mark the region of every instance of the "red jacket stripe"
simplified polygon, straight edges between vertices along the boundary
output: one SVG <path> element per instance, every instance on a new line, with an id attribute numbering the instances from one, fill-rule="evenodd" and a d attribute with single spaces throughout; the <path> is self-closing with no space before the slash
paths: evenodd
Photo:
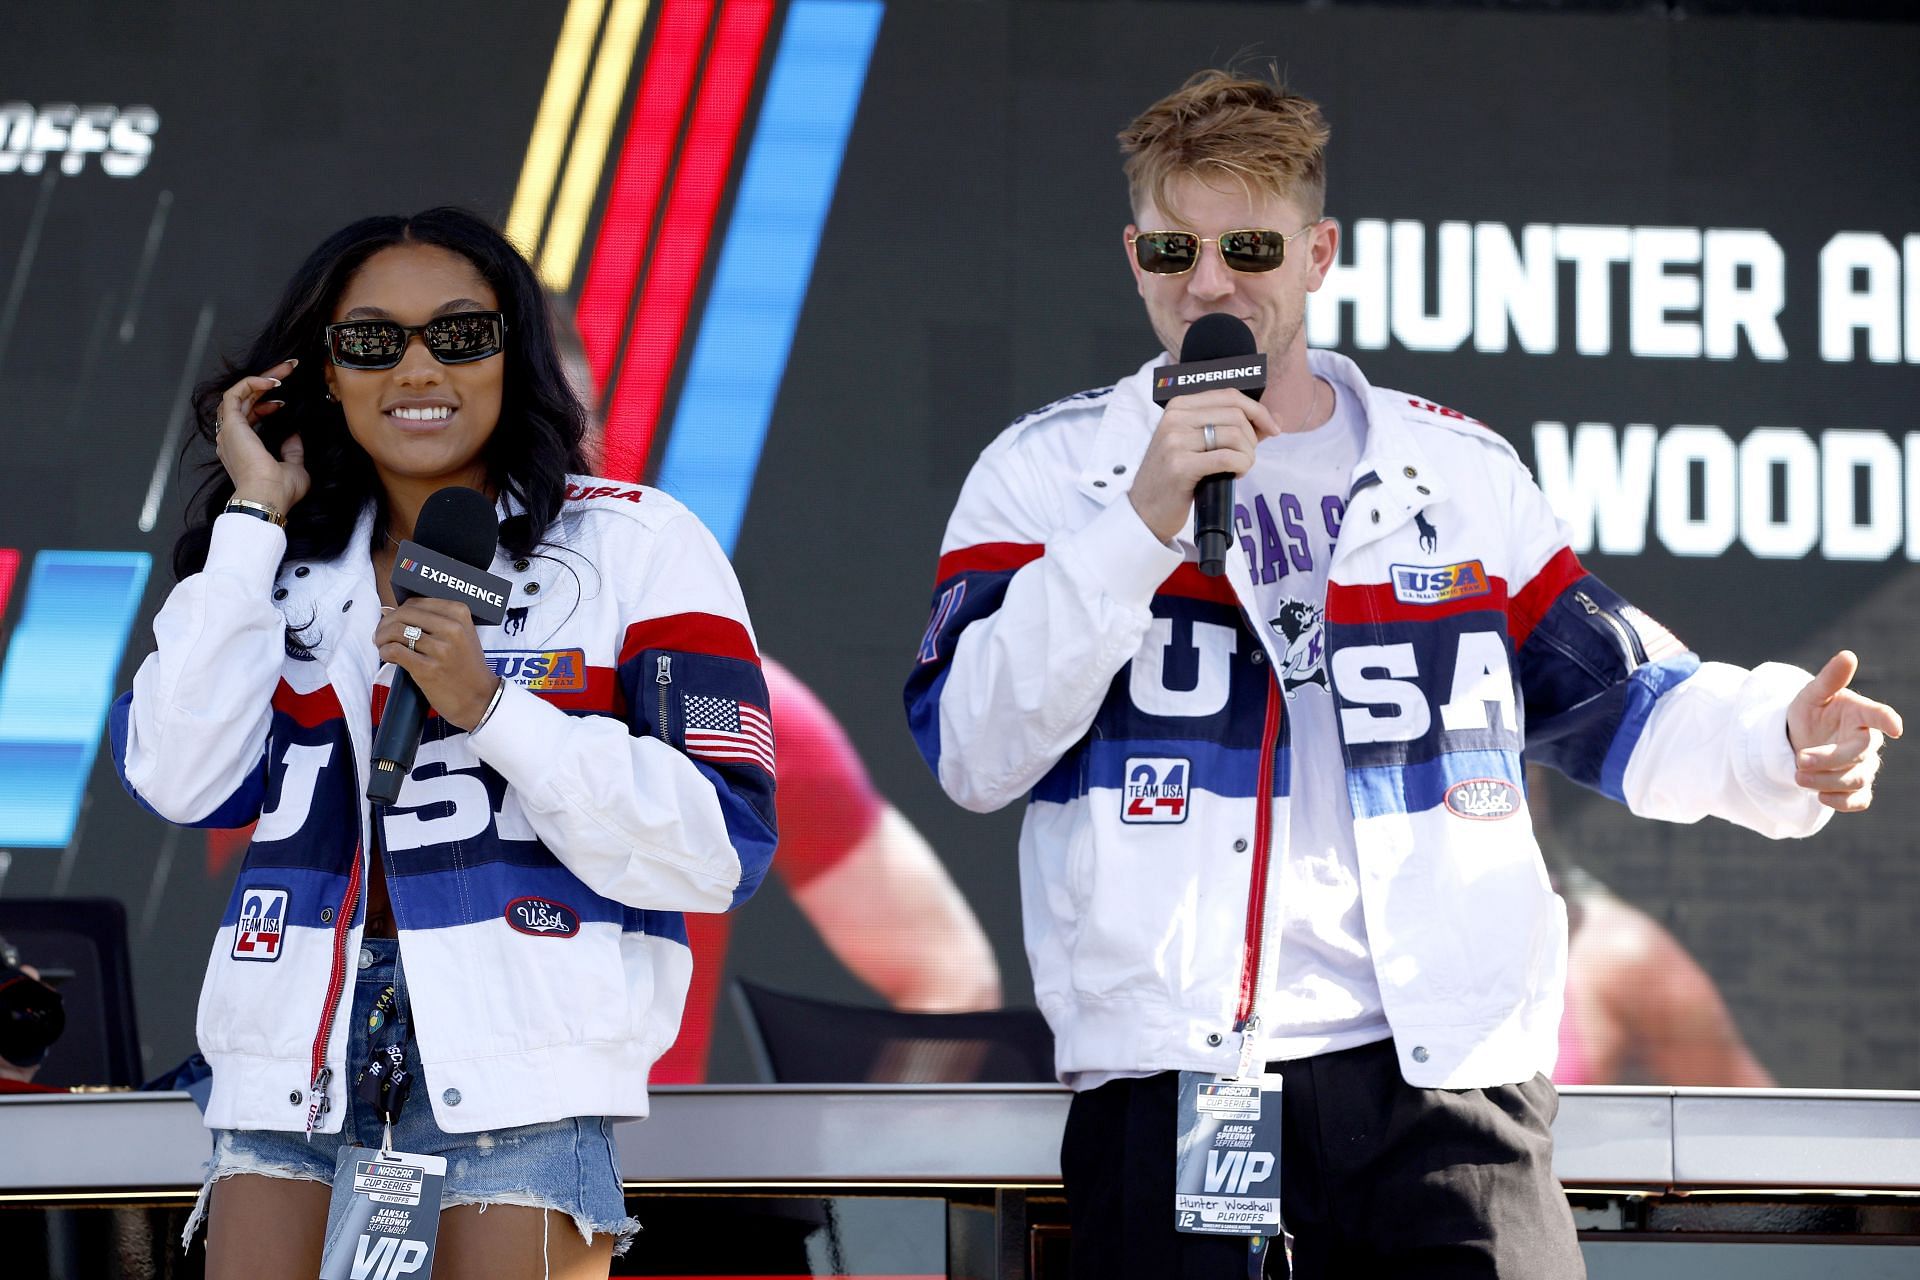
<path id="1" fill-rule="evenodd" d="M 740 622 L 717 615 L 690 612 L 635 622 L 628 628 L 618 660 L 622 665 L 647 649 L 667 649 L 708 654 L 739 659 L 759 666 L 759 656 L 748 631 Z"/>
<path id="2" fill-rule="evenodd" d="M 1588 574 L 1570 548 L 1562 547 L 1508 603 L 1509 632 L 1514 649 L 1518 650 L 1564 591 L 1574 583 Z"/>

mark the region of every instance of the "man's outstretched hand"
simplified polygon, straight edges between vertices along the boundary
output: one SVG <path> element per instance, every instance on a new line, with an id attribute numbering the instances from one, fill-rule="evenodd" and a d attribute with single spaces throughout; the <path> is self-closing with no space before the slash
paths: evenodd
<path id="1" fill-rule="evenodd" d="M 1840 812 L 1862 812 L 1871 805 L 1874 781 L 1880 766 L 1883 739 L 1902 736 L 1902 717 L 1890 707 L 1859 694 L 1848 687 L 1860 667 L 1856 654 L 1844 649 L 1835 655 L 1794 699 L 1787 711 L 1787 733 L 1795 753 L 1796 783 L 1819 794 L 1820 802 Z"/>

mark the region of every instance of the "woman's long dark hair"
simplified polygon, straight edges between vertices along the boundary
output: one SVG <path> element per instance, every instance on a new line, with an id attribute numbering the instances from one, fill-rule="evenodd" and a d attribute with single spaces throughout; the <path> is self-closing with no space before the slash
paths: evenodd
<path id="1" fill-rule="evenodd" d="M 332 559 L 346 550 L 359 515 L 369 501 L 375 504 L 374 540 L 385 537 L 388 518 L 384 493 L 370 458 L 348 432 L 340 405 L 325 399 L 326 327 L 349 280 L 374 253 L 401 244 L 433 244 L 470 261 L 497 295 L 507 324 L 500 419 L 483 452 L 488 482 L 496 492 L 513 495 L 527 515 L 502 523 L 501 544 L 515 557 L 531 555 L 564 502 L 566 473 L 586 469 L 581 448 L 587 418 L 563 371 L 543 288 L 521 254 L 491 225 L 464 210 L 442 206 L 408 217 L 384 216 L 362 219 L 333 234 L 312 252 L 293 276 L 269 320 L 241 357 L 195 388 L 192 399 L 198 435 L 212 445 L 220 399 L 233 382 L 295 356 L 301 362 L 273 397 L 286 406 L 261 420 L 261 438 L 275 453 L 291 433 L 302 438 L 311 489 L 288 515 L 286 558 Z M 234 493 L 234 485 L 217 460 L 189 505 L 188 527 L 175 545 L 172 564 L 177 579 L 201 570 L 206 560 L 212 525 Z"/>

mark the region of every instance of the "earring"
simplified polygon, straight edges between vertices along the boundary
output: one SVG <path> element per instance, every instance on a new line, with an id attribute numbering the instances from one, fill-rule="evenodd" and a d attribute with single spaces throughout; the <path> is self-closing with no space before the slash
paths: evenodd
<path id="1" fill-rule="evenodd" d="M 326 402 L 333 403 L 338 403 L 337 398 L 330 389 L 323 393 L 323 397 Z"/>

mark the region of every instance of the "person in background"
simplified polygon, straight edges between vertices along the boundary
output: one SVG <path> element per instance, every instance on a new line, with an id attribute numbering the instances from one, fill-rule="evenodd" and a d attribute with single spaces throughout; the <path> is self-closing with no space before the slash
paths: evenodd
<path id="1" fill-rule="evenodd" d="M 762 656 L 779 744 L 778 801 L 781 843 L 774 871 L 835 958 L 896 1010 L 950 1014 L 997 1008 L 1002 1002 L 1001 974 L 984 930 L 934 850 L 911 822 L 876 789 L 843 727 L 813 691 L 775 658 Z M 689 916 L 689 941 L 697 963 L 679 1038 L 653 1071 L 655 1083 L 697 1083 L 708 1079 L 707 1063 L 732 923 L 731 915 Z"/>
<path id="2" fill-rule="evenodd" d="M 1554 887 L 1566 903 L 1569 935 L 1568 975 L 1553 1078 L 1556 1085 L 1613 1084 L 1772 1087 L 1777 1082 L 1749 1048 L 1712 977 L 1667 929 L 1645 912 L 1624 900 L 1565 852 L 1566 837 L 1553 803 L 1554 784 L 1538 766 L 1528 767 L 1528 808 Z"/>

